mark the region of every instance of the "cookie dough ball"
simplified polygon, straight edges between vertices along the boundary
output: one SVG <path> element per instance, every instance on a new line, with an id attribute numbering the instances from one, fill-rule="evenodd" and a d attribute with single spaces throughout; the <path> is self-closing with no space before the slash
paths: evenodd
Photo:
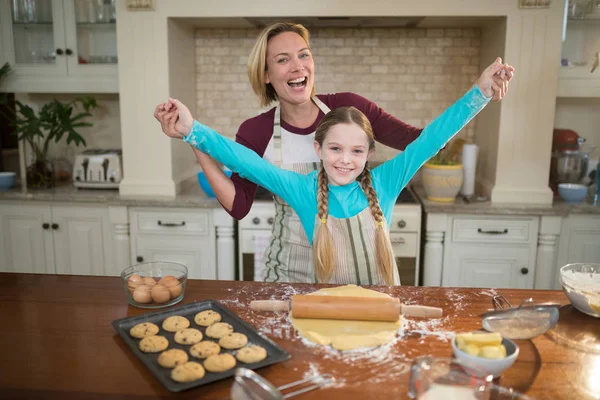
<path id="1" fill-rule="evenodd" d="M 207 358 L 204 362 L 204 366 L 207 371 L 214 372 L 224 372 L 232 368 L 236 365 L 236 360 L 231 354 L 225 353 L 224 354 L 212 355 Z"/>
<path id="2" fill-rule="evenodd" d="M 192 345 L 198 343 L 202 340 L 203 336 L 201 332 L 197 329 L 193 328 L 186 328 L 175 333 L 174 338 L 175 342 L 179 344 L 186 345 Z"/>
<path id="3" fill-rule="evenodd" d="M 261 361 L 267 357 L 267 351 L 262 347 L 254 345 L 250 345 L 242 348 L 237 352 L 236 357 L 240 361 L 246 363 L 255 363 Z"/>
<path id="4" fill-rule="evenodd" d="M 158 362 L 162 367 L 169 368 L 174 368 L 179 365 L 185 364 L 188 360 L 188 356 L 186 352 L 180 349 L 170 349 L 161 353 L 158 358 Z"/>
<path id="5" fill-rule="evenodd" d="M 203 341 L 194 345 L 190 349 L 190 353 L 193 357 L 197 358 L 204 359 L 212 355 L 220 354 L 220 347 L 217 343 L 210 341 Z"/>
<path id="6" fill-rule="evenodd" d="M 147 322 L 143 322 L 145 323 L 140 323 L 134 326 L 130 330 L 130 336 L 141 339 L 150 336 L 156 335 L 159 331 L 159 327 L 153 323 Z"/>
<path id="7" fill-rule="evenodd" d="M 226 335 L 220 338 L 219 343 L 220 346 L 226 349 L 237 349 L 245 346 L 248 342 L 246 335 L 239 333 L 235 332 Z"/>
<path id="8" fill-rule="evenodd" d="M 171 377 L 174 381 L 179 382 L 189 382 L 200 379 L 205 375 L 205 371 L 202 365 L 199 363 L 191 361 L 192 362 L 187 362 L 174 368 L 171 372 Z"/>
<path id="9" fill-rule="evenodd" d="M 169 343 L 167 339 L 163 336 L 150 336 L 140 340 L 139 347 L 142 352 L 153 353 L 160 352 L 167 349 Z"/>
<path id="10" fill-rule="evenodd" d="M 204 311 L 200 312 L 196 315 L 194 319 L 195 323 L 201 326 L 210 326 L 215 323 L 221 321 L 221 315 L 215 311 L 209 310 Z"/>
<path id="11" fill-rule="evenodd" d="M 188 328 L 190 324 L 189 320 L 187 318 L 180 316 L 172 316 L 167 318 L 163 321 L 162 328 L 167 331 L 172 332 L 176 332 Z"/>
<path id="12" fill-rule="evenodd" d="M 230 324 L 221 322 L 216 323 L 211 325 L 206 329 L 206 335 L 211 338 L 219 339 L 228 334 L 233 332 L 233 328 Z"/>

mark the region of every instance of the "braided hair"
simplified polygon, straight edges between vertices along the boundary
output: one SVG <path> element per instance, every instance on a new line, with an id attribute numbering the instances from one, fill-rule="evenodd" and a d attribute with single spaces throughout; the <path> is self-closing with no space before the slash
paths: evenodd
<path id="1" fill-rule="evenodd" d="M 335 267 L 334 246 L 332 235 L 327 226 L 328 210 L 328 178 L 322 162 L 318 177 L 317 200 L 318 217 L 321 222 L 317 230 L 313 247 L 316 277 L 318 282 L 327 283 Z M 375 240 L 375 247 L 377 267 L 387 284 L 393 285 L 393 270 L 394 266 L 392 249 L 389 237 L 384 227 L 384 217 L 372 184 L 371 174 L 367 162 L 364 169 L 357 178 L 368 200 L 372 215 L 377 224 Z M 363 113 L 354 107 L 340 107 L 328 113 L 320 122 L 316 130 L 315 141 L 322 147 L 327 134 L 332 127 L 339 124 L 356 124 L 364 131 L 368 138 L 370 150 L 374 148 L 374 135 L 370 122 Z"/>

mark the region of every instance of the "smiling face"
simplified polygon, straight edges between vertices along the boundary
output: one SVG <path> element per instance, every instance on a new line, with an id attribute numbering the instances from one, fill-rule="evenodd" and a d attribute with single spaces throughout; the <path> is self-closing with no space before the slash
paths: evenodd
<path id="1" fill-rule="evenodd" d="M 368 137 L 364 130 L 355 123 L 351 122 L 349 123 L 339 123 L 330 127 L 325 136 L 321 146 L 316 140 L 315 143 L 315 149 L 321 159 L 330 184 L 337 186 L 347 185 L 355 180 L 362 172 L 369 157 L 373 151 Z"/>
<path id="2" fill-rule="evenodd" d="M 265 83 L 271 84 L 276 92 L 280 102 L 286 102 L 292 104 L 301 104 L 310 100 L 311 95 L 314 82 L 314 62 L 308 45 L 301 36 L 294 32 L 283 32 L 269 40 L 267 48 L 267 68 L 265 74 Z"/>

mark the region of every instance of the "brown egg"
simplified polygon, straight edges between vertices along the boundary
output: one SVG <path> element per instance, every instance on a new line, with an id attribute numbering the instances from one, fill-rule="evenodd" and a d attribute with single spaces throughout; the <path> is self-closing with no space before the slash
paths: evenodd
<path id="1" fill-rule="evenodd" d="M 152 302 L 151 289 L 151 287 L 146 285 L 138 285 L 133 292 L 133 298 L 135 302 L 142 304 L 146 304 Z"/>
<path id="2" fill-rule="evenodd" d="M 166 302 L 170 300 L 170 293 L 169 289 L 161 284 L 158 284 L 151 288 L 151 295 L 154 302 L 161 304 Z"/>
<path id="3" fill-rule="evenodd" d="M 142 279 L 144 285 L 150 286 L 151 287 L 155 286 L 157 283 L 153 278 L 149 277 L 146 277 Z"/>
<path id="4" fill-rule="evenodd" d="M 159 284 L 161 284 L 166 287 L 167 287 L 171 295 L 171 299 L 178 297 L 181 294 L 182 290 L 181 284 L 177 278 L 173 276 L 164 276 L 159 282 Z"/>
<path id="5" fill-rule="evenodd" d="M 127 281 L 127 285 L 130 292 L 131 293 L 133 293 L 134 289 L 139 285 L 142 283 L 142 279 L 139 275 L 135 274 L 134 274 L 130 276 Z"/>

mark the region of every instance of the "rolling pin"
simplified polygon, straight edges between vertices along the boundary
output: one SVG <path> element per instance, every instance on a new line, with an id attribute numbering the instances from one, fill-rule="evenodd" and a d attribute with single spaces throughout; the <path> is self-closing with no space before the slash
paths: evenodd
<path id="1" fill-rule="evenodd" d="M 341 320 L 382 321 L 396 322 L 401 315 L 423 317 L 441 317 L 442 313 L 441 308 L 401 304 L 398 298 L 374 297 L 321 296 L 315 295 L 293 295 L 291 301 L 271 300 L 257 300 L 250 303 L 251 309 L 257 311 L 265 311 L 286 312 L 292 309 L 294 318 L 330 319 Z"/>

